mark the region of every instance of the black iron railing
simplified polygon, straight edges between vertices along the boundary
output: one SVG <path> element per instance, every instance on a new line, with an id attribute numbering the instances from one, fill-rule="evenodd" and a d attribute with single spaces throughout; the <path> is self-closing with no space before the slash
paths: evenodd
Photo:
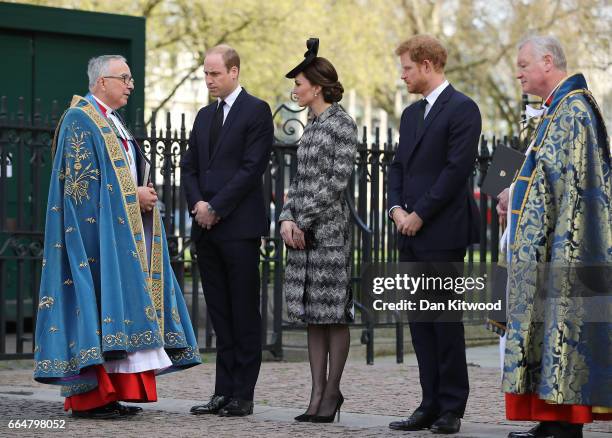
<path id="1" fill-rule="evenodd" d="M 32 357 L 35 316 L 37 307 L 43 244 L 44 220 L 50 171 L 51 143 L 59 115 L 57 110 L 44 119 L 35 110 L 33 120 L 25 117 L 22 110 L 10 117 L 6 112 L 6 100 L 1 98 L 0 110 L 0 359 Z M 383 317 L 370 309 L 367 296 L 362 298 L 359 283 L 364 265 L 371 262 L 397 261 L 396 230 L 386 213 L 389 206 L 386 198 L 388 171 L 396 145 L 393 130 L 369 132 L 363 127 L 354 170 L 346 195 L 353 219 L 352 238 L 353 256 L 352 260 L 353 288 L 357 302 L 356 324 L 363 327 L 361 339 L 366 346 L 367 359 L 370 364 L 373 360 L 374 331 L 376 327 L 395 327 L 398 361 L 403 354 L 403 324 L 398 315 L 388 314 Z M 173 129 L 168 113 L 163 127 L 158 127 L 155 115 L 149 129 L 137 124 L 132 131 L 152 162 L 151 176 L 159 195 L 173 268 L 190 309 L 192 320 L 203 352 L 214 351 L 214 333 L 207 315 L 195 256 L 190 237 L 190 220 L 180 182 L 179 160 L 187 148 L 188 132 L 183 114 L 179 129 Z M 277 223 L 288 185 L 297 168 L 296 154 L 297 144 L 307 117 L 303 110 L 282 104 L 275 112 L 276 134 L 268 168 L 264 176 L 265 195 L 272 227 L 269 235 L 263 238 L 261 249 L 261 309 L 265 348 L 280 358 L 283 353 L 283 332 L 300 327 L 288 322 L 283 307 L 283 272 L 285 253 Z M 501 143 L 519 149 L 518 139 L 498 138 L 487 139 L 483 137 L 470 182 L 480 208 L 481 222 L 481 244 L 469 248 L 467 262 L 496 262 L 498 258 L 498 240 L 499 230 L 494 199 L 479 193 L 479 187 L 489 164 L 492 150 Z"/>

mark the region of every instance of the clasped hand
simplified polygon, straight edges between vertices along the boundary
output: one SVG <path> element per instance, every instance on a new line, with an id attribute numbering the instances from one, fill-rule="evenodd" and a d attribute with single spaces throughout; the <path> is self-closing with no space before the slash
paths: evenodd
<path id="1" fill-rule="evenodd" d="M 409 236 L 415 236 L 418 231 L 420 230 L 423 225 L 422 219 L 414 212 L 408 213 L 404 210 L 400 208 L 395 208 L 392 213 L 392 218 L 395 223 L 399 233 Z"/>
<path id="2" fill-rule="evenodd" d="M 137 194 L 140 206 L 141 213 L 145 213 L 153 210 L 158 198 L 156 192 L 152 183 L 149 183 L 148 186 L 141 186 L 137 187 Z"/>
<path id="3" fill-rule="evenodd" d="M 209 230 L 220 221 L 220 217 L 215 214 L 210 212 L 208 208 L 208 202 L 204 201 L 200 201 L 195 204 L 194 208 L 191 213 L 194 215 L 194 218 L 198 225 L 205 229 Z"/>
<path id="4" fill-rule="evenodd" d="M 287 246 L 294 249 L 298 249 L 302 250 L 306 248 L 305 239 L 305 235 L 303 231 L 299 228 L 295 222 L 286 220 L 281 222 L 280 233 L 283 240 Z"/>
<path id="5" fill-rule="evenodd" d="M 503 228 L 505 225 L 507 217 L 507 210 L 509 202 L 509 188 L 505 188 L 497 197 L 498 203 L 497 202 L 496 210 L 498 215 L 500 226 Z"/>

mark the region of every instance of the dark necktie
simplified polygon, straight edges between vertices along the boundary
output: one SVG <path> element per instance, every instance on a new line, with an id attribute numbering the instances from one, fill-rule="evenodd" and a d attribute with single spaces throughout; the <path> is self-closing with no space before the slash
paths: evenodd
<path id="1" fill-rule="evenodd" d="M 417 110 L 417 114 L 416 135 L 418 136 L 423 127 L 424 117 L 425 113 L 425 109 L 428 102 L 426 99 L 421 99 L 418 103 Z"/>
<path id="2" fill-rule="evenodd" d="M 223 124 L 223 110 L 225 103 L 222 99 L 219 103 L 213 119 L 210 132 L 209 147 L 209 156 L 212 156 L 215 150 Z"/>

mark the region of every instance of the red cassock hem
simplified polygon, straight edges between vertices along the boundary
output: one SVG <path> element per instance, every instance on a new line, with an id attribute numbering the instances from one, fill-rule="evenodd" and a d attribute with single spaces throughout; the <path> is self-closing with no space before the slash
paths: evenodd
<path id="1" fill-rule="evenodd" d="M 98 387 L 91 391 L 65 398 L 64 410 L 80 411 L 92 409 L 103 406 L 114 401 L 123 401 L 143 403 L 144 402 L 153 402 L 157 401 L 156 385 L 155 374 L 154 370 L 134 373 L 107 373 L 105 369 L 102 365 L 95 365 L 94 367 L 98 381 Z"/>
<path id="2" fill-rule="evenodd" d="M 522 421 L 561 421 L 578 424 L 590 423 L 594 421 L 612 421 L 612 414 L 592 413 L 592 406 L 582 405 L 566 405 L 549 403 L 539 398 L 535 393 L 519 394 L 505 393 L 506 413 L 507 420 Z"/>

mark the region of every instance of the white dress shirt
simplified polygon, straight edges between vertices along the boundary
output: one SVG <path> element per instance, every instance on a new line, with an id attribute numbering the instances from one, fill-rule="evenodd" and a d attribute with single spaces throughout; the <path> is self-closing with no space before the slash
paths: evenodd
<path id="1" fill-rule="evenodd" d="M 235 90 L 230 93 L 223 101 L 225 102 L 225 105 L 223 109 L 223 123 L 224 123 L 231 108 L 238 96 L 242 90 L 242 86 L 238 85 Z M 217 98 L 218 105 L 221 100 L 221 98 Z"/>
<path id="2" fill-rule="evenodd" d="M 433 106 L 440 95 L 449 84 L 448 80 L 446 80 L 433 90 L 426 96 L 424 97 L 427 101 L 427 105 L 426 105 L 424 114 L 424 118 L 426 118 L 429 112 Z"/>

